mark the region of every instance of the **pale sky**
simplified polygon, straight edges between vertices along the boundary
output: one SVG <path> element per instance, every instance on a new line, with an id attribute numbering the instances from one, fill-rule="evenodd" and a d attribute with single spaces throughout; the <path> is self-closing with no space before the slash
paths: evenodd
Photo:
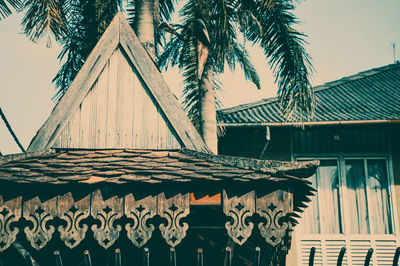
<path id="1" fill-rule="evenodd" d="M 393 63 L 392 43 L 397 42 L 396 55 L 400 60 L 400 0 L 305 0 L 297 6 L 295 13 L 301 22 L 296 29 L 308 35 L 306 48 L 312 57 L 315 70 L 312 80 L 314 86 L 362 71 Z M 51 82 L 59 68 L 57 57 L 60 48 L 53 43 L 53 48 L 45 48 L 46 40 L 42 40 L 41 44 L 32 44 L 21 32 L 20 24 L 22 15 L 16 14 L 0 22 L 0 105 L 23 146 L 27 148 L 31 139 L 50 114 L 54 104 L 51 99 L 55 92 L 54 86 Z M 259 91 L 243 79 L 243 74 L 239 71 L 232 73 L 225 73 L 221 78 L 225 90 L 220 94 L 225 108 L 262 99 L 276 96 L 276 87 L 266 61 L 261 50 L 251 47 L 250 54 L 261 78 L 263 88 Z M 20 152 L 2 121 L 0 121 L 0 153 L 7 154 Z M 181 85 L 178 71 L 173 69 L 164 75 L 167 82 L 179 98 Z"/>

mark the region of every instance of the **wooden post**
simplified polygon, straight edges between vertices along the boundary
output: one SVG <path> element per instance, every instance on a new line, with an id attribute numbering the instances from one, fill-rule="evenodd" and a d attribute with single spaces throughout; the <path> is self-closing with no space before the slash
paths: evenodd
<path id="1" fill-rule="evenodd" d="M 226 247 L 225 252 L 224 266 L 232 266 L 232 254 L 231 249 L 230 247 Z"/>
<path id="2" fill-rule="evenodd" d="M 29 252 L 25 252 L 24 256 L 26 261 L 27 266 L 33 266 L 32 258 L 31 257 Z"/>
<path id="3" fill-rule="evenodd" d="M 397 247 L 396 250 L 393 261 L 393 266 L 398 266 L 398 264 L 400 253 L 400 247 Z"/>
<path id="4" fill-rule="evenodd" d="M 149 250 L 146 246 L 144 249 L 143 256 L 143 266 L 149 266 L 150 264 L 150 255 Z"/>
<path id="5" fill-rule="evenodd" d="M 313 246 L 310 250 L 309 262 L 309 266 L 313 266 L 314 264 L 314 260 L 316 248 L 314 247 Z"/>
<path id="6" fill-rule="evenodd" d="M 170 266 L 177 266 L 176 259 L 176 253 L 174 248 L 172 246 L 170 249 Z"/>
<path id="7" fill-rule="evenodd" d="M 90 254 L 88 250 L 85 250 L 84 253 L 84 258 L 85 266 L 92 266 Z"/>
<path id="8" fill-rule="evenodd" d="M 57 249 L 55 252 L 54 250 L 54 255 L 56 263 L 56 266 L 63 266 L 62 259 L 60 255 L 60 253 Z"/>
<path id="9" fill-rule="evenodd" d="M 203 250 L 200 248 L 198 248 L 197 253 L 197 266 L 202 266 L 204 265 Z"/>
<path id="10" fill-rule="evenodd" d="M 255 250 L 255 254 L 254 265 L 256 266 L 260 266 L 260 259 L 261 251 L 260 247 L 256 247 Z"/>
<path id="11" fill-rule="evenodd" d="M 341 266 L 343 261 L 344 256 L 346 251 L 346 248 L 344 247 L 342 247 L 339 254 L 337 262 L 337 266 Z"/>
<path id="12" fill-rule="evenodd" d="M 368 266 L 370 265 L 370 261 L 373 253 L 373 248 L 370 248 L 367 253 L 365 260 L 364 266 Z"/>
<path id="13" fill-rule="evenodd" d="M 121 254 L 120 249 L 117 248 L 115 251 L 115 261 L 114 265 L 117 266 L 121 266 L 122 264 Z"/>

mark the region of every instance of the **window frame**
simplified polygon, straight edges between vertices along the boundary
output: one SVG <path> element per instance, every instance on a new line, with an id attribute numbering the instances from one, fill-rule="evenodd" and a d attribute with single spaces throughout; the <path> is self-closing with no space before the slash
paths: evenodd
<path id="1" fill-rule="evenodd" d="M 320 225 L 320 233 L 306 233 L 298 232 L 302 237 L 307 236 L 329 235 L 334 236 L 357 236 L 362 237 L 370 235 L 381 236 L 398 236 L 399 234 L 398 216 L 396 203 L 394 179 L 391 156 L 386 154 L 331 154 L 292 154 L 292 161 L 305 160 L 336 160 L 337 162 L 339 178 L 339 184 L 340 188 L 339 192 L 340 198 L 340 205 L 341 213 L 339 214 L 342 222 L 342 233 L 337 233 L 333 234 L 324 232 L 324 227 Z M 369 160 L 385 160 L 387 173 L 390 210 L 390 216 L 392 227 L 392 234 L 375 234 L 374 230 L 373 221 L 371 223 L 370 213 L 368 213 L 369 233 L 358 234 L 350 233 L 350 225 L 345 216 L 349 216 L 348 212 L 348 208 L 345 207 L 344 202 L 346 202 L 348 196 L 346 179 L 345 164 L 346 160 L 363 160 L 364 171 L 366 180 L 368 175 L 367 162 Z M 370 192 L 367 188 L 367 202 L 369 207 Z M 320 213 L 320 202 L 318 202 L 318 213 Z"/>

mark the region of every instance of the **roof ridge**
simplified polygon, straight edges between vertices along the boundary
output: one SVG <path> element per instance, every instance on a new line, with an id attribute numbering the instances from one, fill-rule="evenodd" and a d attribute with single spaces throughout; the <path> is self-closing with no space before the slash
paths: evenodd
<path id="1" fill-rule="evenodd" d="M 368 77 L 388 71 L 396 68 L 400 68 L 400 63 L 398 62 L 387 65 L 359 72 L 355 74 L 343 77 L 339 79 L 332 81 L 326 82 L 316 86 L 313 86 L 314 90 L 314 93 L 331 88 L 337 86 L 341 85 Z M 278 101 L 280 99 L 277 97 L 271 97 L 248 103 L 242 104 L 224 109 L 219 111 L 220 114 L 224 114 L 236 112 L 251 108 L 257 107 L 261 105 L 268 104 Z"/>

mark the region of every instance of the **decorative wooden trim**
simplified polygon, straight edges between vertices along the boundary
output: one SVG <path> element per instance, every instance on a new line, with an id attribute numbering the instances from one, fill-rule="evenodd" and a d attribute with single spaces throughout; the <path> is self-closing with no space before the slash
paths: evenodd
<path id="1" fill-rule="evenodd" d="M 246 219 L 250 217 L 254 214 L 255 210 L 255 192 L 251 191 L 239 197 L 235 196 L 229 199 L 225 190 L 223 192 L 223 210 L 225 215 L 229 216 L 234 220 L 231 222 L 226 222 L 225 226 L 228 234 L 234 242 L 240 245 L 243 245 L 251 235 L 254 224 Z"/>
<path id="2" fill-rule="evenodd" d="M 57 216 L 57 198 L 53 198 L 46 201 L 47 202 L 42 203 L 38 196 L 32 199 L 23 203 L 23 217 L 28 221 L 32 222 L 34 226 L 28 226 L 24 228 L 24 230 L 26 237 L 30 242 L 33 248 L 39 250 L 45 246 L 52 238 L 55 229 L 53 225 L 46 224 L 55 217 Z"/>
<path id="3" fill-rule="evenodd" d="M 77 246 L 85 237 L 88 226 L 85 224 L 81 224 L 81 221 L 89 216 L 90 208 L 90 195 L 74 203 L 71 192 L 66 194 L 58 197 L 58 208 L 59 218 L 67 222 L 67 224 L 65 227 L 61 225 L 58 228 L 60 235 L 61 240 L 71 249 Z"/>
<path id="4" fill-rule="evenodd" d="M 186 232 L 189 227 L 187 223 L 181 223 L 181 219 L 187 216 L 190 212 L 190 203 L 189 205 L 190 193 L 182 194 L 178 194 L 168 199 L 165 198 L 165 193 L 158 194 L 158 215 L 163 218 L 167 219 L 167 225 L 161 224 L 159 226 L 162 236 L 171 247 L 174 247 L 180 243 L 186 235 Z"/>
<path id="5" fill-rule="evenodd" d="M 290 212 L 291 205 L 291 200 L 290 193 L 285 191 L 277 190 L 265 196 L 256 199 L 256 211 L 261 217 L 265 218 L 265 222 L 258 223 L 258 227 L 262 236 L 263 236 L 268 244 L 275 246 L 280 243 L 281 243 L 287 232 L 289 226 L 287 221 L 282 221 L 281 218 L 285 216 Z"/>
<path id="6" fill-rule="evenodd" d="M 147 225 L 147 221 L 156 215 L 157 209 L 157 196 L 149 196 L 141 200 L 136 201 L 133 195 L 129 194 L 130 195 L 125 196 L 125 213 L 127 217 L 133 219 L 133 224 L 128 223 L 124 226 L 127 232 L 127 237 L 131 240 L 133 244 L 139 248 L 146 244 L 151 237 L 153 232 L 155 228 L 152 224 Z"/>
<path id="7" fill-rule="evenodd" d="M 11 229 L 11 223 L 16 222 L 21 218 L 22 197 L 15 198 L 7 202 L 3 202 L 2 196 L 0 194 L 0 252 L 5 250 L 16 240 L 16 236 L 19 232 L 19 228 L 15 227 Z"/>
<path id="8" fill-rule="evenodd" d="M 91 216 L 100 221 L 100 226 L 96 224 L 92 225 L 91 229 L 94 233 L 94 237 L 103 248 L 108 249 L 119 237 L 120 232 L 122 228 L 121 225 L 116 225 L 114 224 L 116 220 L 122 217 L 123 213 L 123 198 L 119 198 L 115 196 L 106 200 L 104 200 L 99 190 L 92 193 L 91 208 Z"/>

